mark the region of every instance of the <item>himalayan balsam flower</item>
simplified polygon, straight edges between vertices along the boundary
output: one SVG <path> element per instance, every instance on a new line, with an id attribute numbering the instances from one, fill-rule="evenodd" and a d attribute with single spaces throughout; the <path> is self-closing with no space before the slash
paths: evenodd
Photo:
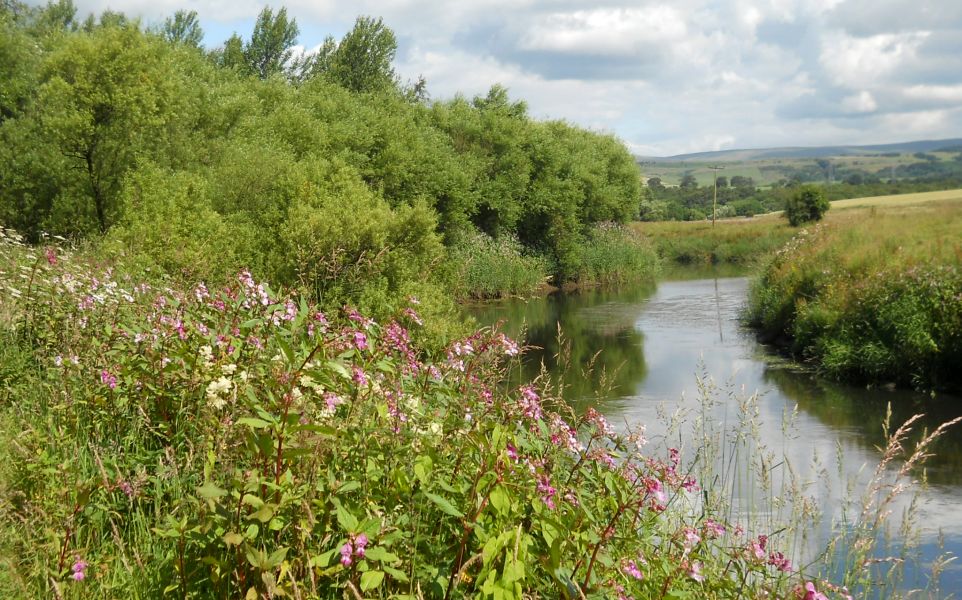
<path id="1" fill-rule="evenodd" d="M 805 583 L 805 591 L 804 600 L 828 600 L 827 596 L 817 591 L 815 584 L 810 581 Z"/>
<path id="2" fill-rule="evenodd" d="M 100 374 L 100 378 L 102 383 L 108 386 L 112 390 L 116 388 L 117 384 L 117 380 L 116 376 L 111 373 L 107 370 L 102 370 Z"/>
<path id="3" fill-rule="evenodd" d="M 791 571 L 791 561 L 780 552 L 774 552 L 769 555 L 768 564 L 776 567 L 779 571 L 786 572 Z"/>
<path id="4" fill-rule="evenodd" d="M 639 580 L 643 579 L 643 575 L 634 560 L 626 560 L 623 566 L 622 570 L 627 574 L 634 578 Z"/>
<path id="5" fill-rule="evenodd" d="M 699 562 L 695 561 L 690 564 L 687 570 L 687 575 L 697 582 L 703 582 L 705 578 L 701 572 L 702 564 Z"/>
<path id="6" fill-rule="evenodd" d="M 368 343 L 367 337 L 364 333 L 359 331 L 355 331 L 353 335 L 353 339 L 355 348 L 360 351 L 367 350 L 369 346 Z"/>
<path id="7" fill-rule="evenodd" d="M 722 536 L 726 531 L 725 527 L 721 524 L 711 519 L 707 519 L 705 523 L 705 528 L 706 534 L 710 539 L 714 539 Z"/>
<path id="8" fill-rule="evenodd" d="M 85 572 L 88 566 L 87 562 L 79 558 L 78 557 L 72 567 L 73 572 L 71 576 L 73 580 L 78 581 L 83 581 L 86 576 Z"/>

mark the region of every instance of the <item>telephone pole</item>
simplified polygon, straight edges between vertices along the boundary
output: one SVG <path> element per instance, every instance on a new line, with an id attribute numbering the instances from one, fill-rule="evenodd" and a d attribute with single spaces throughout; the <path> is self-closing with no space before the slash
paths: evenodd
<path id="1" fill-rule="evenodd" d="M 712 227 L 714 228 L 716 219 L 717 195 L 717 171 L 722 170 L 722 167 L 715 165 L 713 166 L 707 167 L 713 171 L 714 194 L 713 198 Z"/>

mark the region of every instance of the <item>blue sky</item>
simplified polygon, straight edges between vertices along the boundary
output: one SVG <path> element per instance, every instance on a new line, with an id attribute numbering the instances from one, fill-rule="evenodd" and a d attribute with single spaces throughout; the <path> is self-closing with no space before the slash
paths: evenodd
<path id="1" fill-rule="evenodd" d="M 506 85 L 514 97 L 525 98 L 534 116 L 563 119 L 618 135 L 638 155 L 664 155 L 719 149 L 778 146 L 879 143 L 962 136 L 962 0 L 636 0 L 632 1 L 532 0 L 404 0 L 386 1 L 292 0 L 284 4 L 301 29 L 300 44 L 309 51 L 330 34 L 339 39 L 359 14 L 381 16 L 399 37 L 397 69 L 403 80 L 425 76 L 433 99 L 485 93 L 494 82 Z M 181 8 L 198 11 L 210 47 L 221 44 L 234 30 L 247 38 L 263 4 L 255 0 L 75 0 L 81 13 L 113 8 L 153 24 Z"/>

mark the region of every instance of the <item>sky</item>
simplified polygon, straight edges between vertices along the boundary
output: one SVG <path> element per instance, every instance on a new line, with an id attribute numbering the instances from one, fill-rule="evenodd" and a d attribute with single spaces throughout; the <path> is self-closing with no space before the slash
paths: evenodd
<path id="1" fill-rule="evenodd" d="M 868 144 L 962 137 L 962 0 L 381 0 L 288 0 L 283 4 L 300 26 L 299 45 L 308 50 L 317 47 L 327 34 L 339 39 L 360 15 L 380 16 L 399 38 L 396 72 L 407 82 L 424 75 L 432 99 L 483 94 L 496 82 L 506 86 L 512 98 L 525 100 L 533 117 L 566 120 L 596 130 L 614 133 L 637 155 L 656 156 L 736 148 Z M 111 8 L 156 24 L 178 9 L 196 10 L 205 30 L 205 45 L 216 48 L 235 31 L 248 39 L 263 0 L 74 0 L 82 14 Z"/>

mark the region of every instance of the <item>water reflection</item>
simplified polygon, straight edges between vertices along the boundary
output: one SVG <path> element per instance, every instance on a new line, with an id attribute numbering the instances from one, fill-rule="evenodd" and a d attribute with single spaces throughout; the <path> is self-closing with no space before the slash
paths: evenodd
<path id="1" fill-rule="evenodd" d="M 635 325 L 640 307 L 655 288 L 651 286 L 622 291 L 590 290 L 575 294 L 558 294 L 530 300 L 483 304 L 472 307 L 470 312 L 483 324 L 504 323 L 503 329 L 508 335 L 525 339 L 530 348 L 526 353 L 521 375 L 524 380 L 530 380 L 539 374 L 542 364 L 565 385 L 565 397 L 570 399 L 576 407 L 583 407 L 619 397 L 645 379 L 648 371 L 642 347 L 644 335 Z M 565 370 L 561 364 L 571 365 Z"/>
<path id="2" fill-rule="evenodd" d="M 930 429 L 962 412 L 960 398 L 935 398 L 910 392 L 873 389 L 824 381 L 772 358 L 739 323 L 749 283 L 745 277 L 717 277 L 683 271 L 672 273 L 655 287 L 614 291 L 597 291 L 476 307 L 471 314 L 487 325 L 505 319 L 507 332 L 517 335 L 526 327 L 528 343 L 543 348 L 530 353 L 523 377 L 536 375 L 541 363 L 568 386 L 566 397 L 577 407 L 597 406 L 613 421 L 647 424 L 650 438 L 657 439 L 671 431 L 663 425 L 666 412 L 703 410 L 698 402 L 697 375 L 710 377 L 731 393 L 704 415 L 722 428 L 738 419 L 736 398 L 741 394 L 760 393 L 756 426 L 762 443 L 787 457 L 801 480 L 807 482 L 806 492 L 831 516 L 839 511 L 849 482 L 864 486 L 880 456 L 878 449 L 884 442 L 881 423 L 890 402 L 894 427 L 920 411 L 928 415 L 918 430 Z M 942 440 L 926 472 L 930 487 L 922 493 L 923 555 L 927 561 L 940 553 L 937 536 L 940 529 L 945 535 L 945 548 L 959 554 L 962 548 L 962 433 L 956 430 Z M 942 575 L 943 590 L 962 590 L 962 571 L 957 567 Z M 570 369 L 561 369 L 557 355 L 566 355 L 558 341 L 558 325 L 570 344 Z M 746 511 L 752 507 L 751 482 L 739 498 Z M 918 583 L 924 575 L 920 569 L 909 566 L 908 584 Z M 673 431 L 673 445 L 693 447 L 695 443 Z M 897 514 L 906 507 L 911 495 L 904 495 L 892 508 Z M 783 428 L 784 418 L 799 408 L 791 429 Z M 828 529 L 815 534 L 823 543 Z M 596 357 L 592 371 L 584 368 Z"/>

